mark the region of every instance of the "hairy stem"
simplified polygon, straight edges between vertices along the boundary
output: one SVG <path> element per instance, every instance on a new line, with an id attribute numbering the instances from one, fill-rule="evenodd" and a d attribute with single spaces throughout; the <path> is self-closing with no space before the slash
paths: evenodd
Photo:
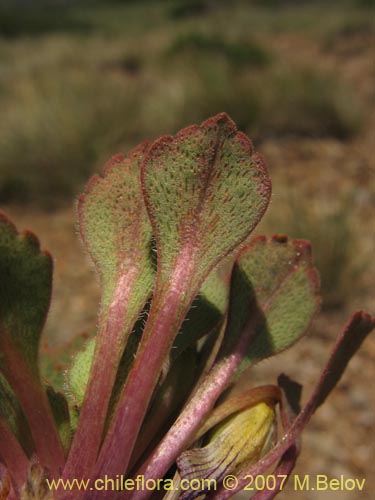
<path id="1" fill-rule="evenodd" d="M 193 299 L 194 293 L 188 295 L 184 292 L 190 282 L 192 266 L 186 265 L 186 260 L 181 260 L 179 265 L 177 264 L 169 286 L 164 293 L 155 294 L 138 352 L 120 398 L 116 412 L 100 453 L 94 476 L 101 477 L 107 474 L 113 477 L 126 471 L 142 423 L 164 362 Z M 106 498 L 106 494 L 101 491 L 100 498 Z M 96 493 L 91 494 L 90 498 L 96 498 Z M 120 447 L 118 443 L 123 443 Z M 111 496 L 109 491 L 107 495 Z"/>
<path id="2" fill-rule="evenodd" d="M 63 474 L 63 478 L 75 477 L 79 478 L 88 477 L 96 461 L 99 450 L 111 395 L 121 357 L 135 319 L 127 314 L 127 307 L 136 273 L 132 270 L 120 279 L 107 315 L 104 322 L 99 329 L 92 366 L 78 425 Z"/>
<path id="3" fill-rule="evenodd" d="M 220 357 L 205 377 L 200 385 L 175 422 L 156 449 L 135 475 L 142 474 L 146 480 L 162 478 L 174 462 L 179 454 L 190 445 L 200 427 L 209 414 L 219 397 L 230 382 L 234 372 L 242 361 L 244 353 L 256 333 L 250 321 L 246 328 L 240 337 L 235 348 L 231 354 Z M 136 499 L 142 499 L 148 497 L 150 492 L 140 490 L 132 493 Z M 122 497 L 126 496 L 125 492 Z"/>

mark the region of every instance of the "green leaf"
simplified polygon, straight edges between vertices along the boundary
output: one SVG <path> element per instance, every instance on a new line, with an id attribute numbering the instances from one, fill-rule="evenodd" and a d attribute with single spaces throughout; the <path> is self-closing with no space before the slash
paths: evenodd
<path id="1" fill-rule="evenodd" d="M 93 176 L 88 185 L 85 194 L 81 195 L 78 206 L 80 231 L 84 244 L 92 259 L 100 277 L 103 290 L 101 309 L 101 315 L 106 316 L 116 291 L 119 287 L 121 278 L 125 275 L 129 274 L 129 270 L 136 268 L 138 278 L 134 281 L 127 313 L 136 318 L 152 289 L 154 281 L 154 268 L 151 256 L 151 227 L 140 190 L 140 164 L 149 146 L 145 141 L 126 156 L 119 155 L 115 157 L 106 164 L 103 177 Z"/>
<path id="2" fill-rule="evenodd" d="M 50 255 L 46 252 L 41 252 L 37 238 L 30 232 L 18 233 L 15 227 L 4 215 L 0 214 L 0 368 L 4 373 L 16 368 L 9 366 L 10 360 L 7 351 L 10 345 L 18 352 L 36 378 L 38 377 L 38 356 L 40 336 L 50 304 L 52 277 L 52 261 Z"/>
<path id="3" fill-rule="evenodd" d="M 67 381 L 69 392 L 76 406 L 80 407 L 83 402 L 86 389 L 89 378 L 90 371 L 95 348 L 95 338 L 91 338 L 83 347 L 83 348 L 76 353 L 67 372 Z"/>
<path id="4" fill-rule="evenodd" d="M 250 140 L 242 133 L 237 131 L 235 124 L 224 112 L 199 125 L 185 128 L 174 137 L 166 136 L 154 142 L 144 159 L 141 172 L 142 190 L 151 222 L 157 250 L 157 278 L 150 312 L 136 358 L 121 396 L 115 417 L 103 444 L 95 471 L 98 476 L 118 470 L 126 470 L 135 441 L 166 357 L 189 309 L 204 280 L 215 265 L 245 240 L 258 222 L 266 209 L 270 198 L 271 186 L 263 158 L 254 152 Z M 118 450 L 118 439 L 128 442 L 127 451 Z M 128 402 L 130 397 L 133 403 L 130 408 Z"/>
<path id="5" fill-rule="evenodd" d="M 95 337 L 88 340 L 74 355 L 66 372 L 66 381 L 68 388 L 68 395 L 78 409 L 81 407 L 83 402 L 90 374 L 91 367 L 94 356 L 96 341 Z M 112 391 L 112 395 L 109 407 L 109 417 L 113 408 L 117 402 L 120 391 L 124 384 L 135 356 L 142 333 L 144 322 L 143 316 L 147 313 L 149 305 L 148 303 L 136 323 L 130 336 L 122 356 L 116 376 L 116 380 Z"/>
<path id="6" fill-rule="evenodd" d="M 318 308 L 319 300 L 317 296 L 318 280 L 317 273 L 312 265 L 309 244 L 303 241 L 290 241 L 285 237 L 278 236 L 273 238 L 257 237 L 243 251 L 233 271 L 227 326 L 222 347 L 214 364 L 199 385 L 177 420 L 166 435 L 153 455 L 140 472 L 144 473 L 147 469 L 147 477 L 162 477 L 172 464 L 175 456 L 185 448 L 199 429 L 200 424 L 208 415 L 219 396 L 233 379 L 237 375 L 250 364 L 288 347 L 305 332 Z M 278 314 L 286 323 L 278 322 Z"/>
<path id="7" fill-rule="evenodd" d="M 70 341 L 61 345 L 57 346 L 43 345 L 40 354 L 40 360 L 39 364 L 42 378 L 58 392 L 66 393 L 66 385 L 65 374 L 68 367 L 72 364 L 72 360 L 77 352 L 82 349 L 87 342 L 89 337 L 85 332 L 76 336 Z"/>
<path id="8" fill-rule="evenodd" d="M 319 308 L 320 301 L 318 295 L 319 283 L 318 274 L 312 263 L 310 243 L 300 240 L 289 240 L 284 236 L 277 236 L 270 238 L 256 237 L 242 253 L 238 261 L 233 277 L 232 285 L 233 289 L 227 342 L 230 345 L 243 334 L 242 331 L 253 330 L 255 338 L 247 350 L 239 371 L 243 371 L 248 365 L 275 354 L 291 346 L 306 332 Z"/>
<path id="9" fill-rule="evenodd" d="M 104 177 L 94 176 L 89 183 L 85 194 L 80 197 L 78 206 L 80 230 L 83 241 L 96 267 L 102 286 L 102 301 L 92 366 L 77 428 L 64 473 L 67 477 L 86 476 L 95 462 L 101 441 L 111 396 L 121 358 L 134 325 L 152 290 L 154 282 L 154 268 L 151 253 L 152 231 L 140 188 L 140 165 L 148 149 L 148 143 L 143 143 L 135 149 L 125 158 L 121 155 L 114 158 L 104 167 Z"/>
<path id="10" fill-rule="evenodd" d="M 41 252 L 38 239 L 29 230 L 19 234 L 14 226 L 5 215 L 0 214 L 0 370 L 16 395 L 30 426 L 38 456 L 42 464 L 48 466 L 54 474 L 63 464 L 64 454 L 49 405 L 45 390 L 40 381 L 38 362 L 39 344 L 42 329 L 44 325 L 50 302 L 52 277 L 52 260 L 48 252 Z"/>
<path id="11" fill-rule="evenodd" d="M 47 385 L 47 393 L 51 407 L 52 411 L 58 430 L 65 453 L 67 453 L 69 449 L 71 443 L 72 437 L 72 429 L 70 423 L 70 416 L 69 409 L 67 401 L 65 397 L 62 393 L 56 392 L 53 387 Z"/>
<path id="12" fill-rule="evenodd" d="M 31 456 L 34 449 L 29 427 L 26 419 L 19 403 L 14 393 L 5 378 L 0 373 L 0 416 L 4 418 L 8 423 L 13 433 L 16 437 L 18 441 L 22 446 L 28 456 Z"/>
<path id="13" fill-rule="evenodd" d="M 194 286 L 198 285 L 211 267 L 243 241 L 261 218 L 269 202 L 271 187 L 264 161 L 260 155 L 254 152 L 250 140 L 242 133 L 237 131 L 235 124 L 224 112 L 207 120 L 200 126 L 192 126 L 182 130 L 174 137 L 168 136 L 162 137 L 153 144 L 142 166 L 142 183 L 146 203 L 154 230 L 158 255 L 158 274 L 162 282 L 167 281 L 175 268 L 176 260 L 181 257 L 182 250 L 189 249 L 195 263 Z"/>
<path id="14" fill-rule="evenodd" d="M 203 284 L 201 290 L 194 301 L 175 341 L 170 354 L 171 359 L 168 365 L 178 358 L 185 350 L 203 336 L 212 331 L 222 322 L 228 305 L 229 291 L 229 285 L 228 272 L 220 266 L 213 270 Z M 60 389 L 65 383 L 62 373 L 62 366 L 66 369 L 66 380 L 69 390 L 68 395 L 78 407 L 82 405 L 95 349 L 95 338 L 91 339 L 81 348 L 82 340 L 81 335 L 73 345 L 68 346 L 68 352 L 76 351 L 69 364 L 61 362 L 56 370 L 56 365 L 64 351 L 64 347 L 55 351 L 45 353 L 45 364 L 44 371 L 48 379 L 55 382 L 54 387 Z M 144 324 L 143 316 L 147 315 L 149 311 L 145 310 L 141 315 L 141 319 L 136 323 L 121 360 L 110 407 L 113 408 L 120 390 L 125 381 L 136 352 L 139 341 L 141 337 Z M 65 351 L 64 358 L 68 357 Z"/>

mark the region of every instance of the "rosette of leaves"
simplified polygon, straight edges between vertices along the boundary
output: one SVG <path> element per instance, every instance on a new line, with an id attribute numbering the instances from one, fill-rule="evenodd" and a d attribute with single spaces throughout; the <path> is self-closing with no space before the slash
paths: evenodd
<path id="1" fill-rule="evenodd" d="M 40 361 L 40 341 L 51 295 L 52 269 L 50 254 L 40 250 L 37 238 L 31 232 L 19 232 L 5 216 L 0 217 L 0 499 L 53 498 L 145 498 L 154 495 L 150 489 L 128 491 L 70 487 L 60 481 L 88 479 L 116 478 L 118 474 L 131 480 L 141 474 L 147 480 L 162 480 L 167 496 L 189 500 L 198 496 L 226 498 L 245 486 L 248 473 L 254 476 L 272 468 L 279 474 L 289 475 L 298 456 L 300 433 L 318 406 L 322 404 L 340 377 L 350 359 L 374 325 L 374 319 L 362 311 L 354 314 L 337 340 L 316 387 L 302 411 L 299 407 L 300 386 L 282 375 L 276 384 L 259 387 L 240 393 L 228 392 L 245 369 L 294 345 L 308 329 L 319 308 L 319 279 L 312 261 L 310 243 L 281 236 L 251 238 L 251 234 L 267 208 L 272 188 L 264 160 L 226 114 L 222 113 L 201 124 L 137 147 L 126 156 L 118 155 L 106 165 L 102 176 L 93 176 L 78 203 L 78 219 L 82 241 L 95 266 L 101 284 L 102 296 L 96 335 L 74 354 L 61 353 L 61 366 L 68 364 L 64 382 L 52 372 L 60 357 L 55 350 L 52 362 Z M 179 488 L 182 480 L 214 479 L 218 490 Z M 225 490 L 222 481 L 227 474 L 235 474 L 239 483 L 233 491 Z M 272 498 L 280 490 L 280 485 L 269 491 L 258 492 L 257 498 Z"/>

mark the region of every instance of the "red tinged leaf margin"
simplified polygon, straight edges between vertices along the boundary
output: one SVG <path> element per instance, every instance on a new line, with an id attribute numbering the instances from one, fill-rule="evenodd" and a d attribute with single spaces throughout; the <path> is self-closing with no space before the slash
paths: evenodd
<path id="1" fill-rule="evenodd" d="M 118 407 L 100 454 L 95 476 L 101 477 L 105 474 L 115 475 L 126 470 L 141 424 L 164 361 L 169 351 L 193 300 L 205 278 L 216 264 L 246 239 L 265 211 L 270 197 L 271 185 L 263 159 L 254 152 L 250 141 L 245 135 L 237 131 L 235 123 L 223 112 L 200 125 L 186 128 L 173 137 L 167 136 L 156 141 L 151 147 L 142 165 L 142 188 L 156 241 L 158 264 L 155 290 L 148 319 L 136 358 L 120 399 Z M 119 448 L 118 441 L 126 442 L 128 446 Z"/>
<path id="2" fill-rule="evenodd" d="M 81 236 L 99 274 L 102 288 L 102 300 L 93 361 L 77 428 L 63 476 L 64 478 L 83 477 L 89 476 L 98 454 L 111 395 L 120 361 L 129 337 L 136 321 L 151 293 L 154 281 L 154 271 L 150 251 L 151 227 L 141 193 L 140 180 L 140 165 L 149 146 L 146 141 L 130 152 L 126 158 L 120 155 L 114 158 L 104 167 L 104 177 L 94 176 L 89 183 L 85 194 L 80 196 L 78 208 Z"/>
<path id="3" fill-rule="evenodd" d="M 276 235 L 270 238 L 259 236 L 253 239 L 241 253 L 238 259 L 233 282 L 232 321 L 233 327 L 229 326 L 226 336 L 226 344 L 223 348 L 223 355 L 230 352 L 237 341 L 236 351 L 244 346 L 245 354 L 237 372 L 237 376 L 250 365 L 289 348 L 301 338 L 309 329 L 313 320 L 320 309 L 320 285 L 318 271 L 314 266 L 310 241 L 291 239 L 284 235 Z M 236 316 L 245 318 L 247 322 L 243 328 L 239 328 Z M 246 335 L 252 335 L 253 330 L 256 336 L 252 342 L 246 341 Z"/>

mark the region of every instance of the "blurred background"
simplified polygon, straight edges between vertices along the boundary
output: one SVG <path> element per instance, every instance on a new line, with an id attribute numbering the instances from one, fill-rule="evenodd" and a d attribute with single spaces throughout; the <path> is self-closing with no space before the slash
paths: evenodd
<path id="1" fill-rule="evenodd" d="M 312 241 L 314 259 L 320 271 L 324 301 L 321 314 L 309 335 L 290 352 L 256 367 L 244 383 L 271 383 L 281 370 L 303 382 L 309 392 L 335 338 L 351 311 L 360 308 L 371 309 L 374 292 L 374 204 L 375 194 L 374 157 L 374 0 L 106 0 L 0 0 L 0 203 L 19 228 L 32 228 L 55 257 L 55 284 L 51 315 L 46 328 L 46 341 L 64 343 L 79 333 L 94 333 L 99 292 L 93 274 L 76 238 L 74 201 L 92 172 L 98 172 L 110 155 L 128 150 L 143 140 L 169 133 L 225 110 L 251 138 L 268 163 L 274 186 L 271 206 L 257 232 L 282 233 Z M 297 473 L 367 478 L 365 492 L 294 492 L 291 483 L 279 498 L 312 499 L 370 499 L 375 490 L 372 442 L 368 437 L 374 426 L 374 339 L 367 340 L 327 405 L 319 410 L 307 430 Z"/>

